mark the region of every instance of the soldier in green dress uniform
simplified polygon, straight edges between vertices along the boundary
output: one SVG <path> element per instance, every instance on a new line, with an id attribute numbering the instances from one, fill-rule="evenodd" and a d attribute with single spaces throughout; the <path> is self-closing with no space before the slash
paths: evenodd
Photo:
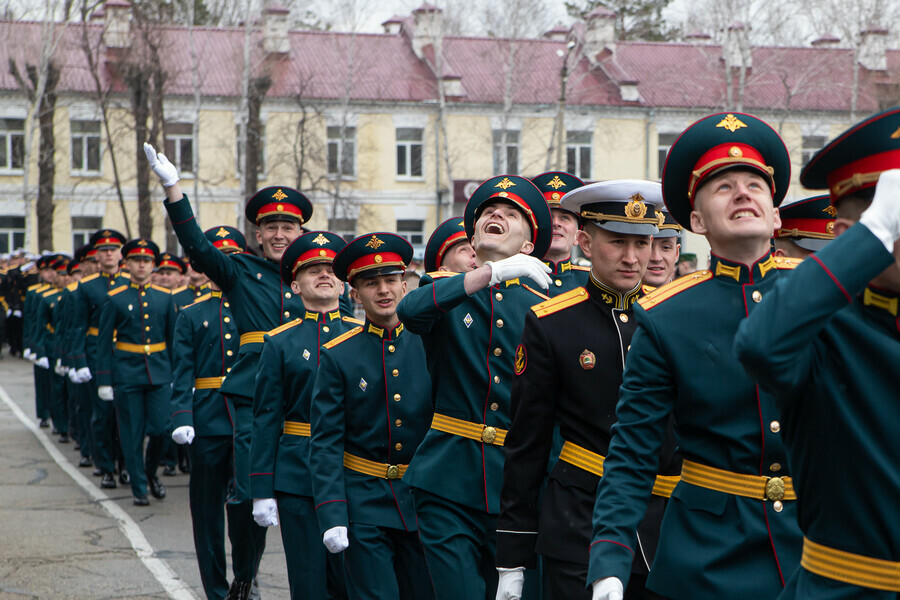
<path id="1" fill-rule="evenodd" d="M 647 286 L 655 288 L 670 282 L 676 277 L 676 267 L 680 254 L 681 246 L 679 242 L 680 236 L 683 229 L 662 206 L 657 206 L 658 233 L 653 236 L 652 249 L 647 269 L 644 274 L 643 283 Z"/>
<path id="2" fill-rule="evenodd" d="M 134 505 L 149 506 L 147 497 L 148 485 L 151 494 L 158 499 L 164 498 L 167 492 L 155 474 L 162 459 L 162 445 L 157 438 L 166 435 L 171 413 L 172 349 L 175 321 L 175 311 L 169 290 L 148 283 L 160 250 L 151 240 L 140 238 L 129 241 L 121 249 L 131 276 L 130 284 L 111 289 L 101 309 L 98 339 L 98 395 L 101 400 L 114 402 L 125 461 L 130 473 Z M 144 453 L 144 435 L 150 436 L 145 460 Z"/>
<path id="3" fill-rule="evenodd" d="M 510 420 L 509 394 L 513 379 L 515 355 L 528 309 L 548 297 L 531 288 L 550 286 L 549 269 L 541 260 L 551 241 L 551 214 L 542 194 L 529 180 L 515 176 L 498 176 L 485 181 L 471 196 L 464 211 L 466 230 L 476 252 L 477 268 L 463 275 L 431 273 L 423 276 L 421 286 L 403 299 L 397 312 L 407 329 L 422 336 L 432 380 L 432 395 L 436 412 L 430 429 L 416 453 L 404 479 L 413 489 L 419 528 L 437 598 L 492 598 L 496 591 L 495 544 L 504 455 L 502 446 Z"/>
<path id="4" fill-rule="evenodd" d="M 785 256 L 790 258 L 803 259 L 825 247 L 834 237 L 834 223 L 836 208 L 832 205 L 830 195 L 826 194 L 806 198 L 783 206 L 779 209 L 783 225 L 774 232 L 774 256 Z"/>
<path id="5" fill-rule="evenodd" d="M 775 598 L 800 560 L 800 535 L 796 519 L 796 504 L 774 399 L 747 376 L 733 352 L 733 339 L 739 324 L 772 289 L 790 260 L 770 255 L 770 238 L 781 223 L 777 210 L 790 182 L 790 158 L 782 140 L 770 126 L 749 114 L 726 113 L 707 116 L 686 129 L 669 151 L 662 176 L 663 199 L 677 223 L 707 238 L 713 254 L 711 268 L 668 283 L 640 299 L 634 309 L 637 326 L 626 361 L 613 433 L 594 509 L 588 583 L 592 583 L 594 600 L 621 599 L 637 551 L 636 530 L 650 499 L 669 420 L 673 415 L 678 448 L 684 460 L 680 479 L 668 503 L 647 588 L 672 600 Z"/>
<path id="6" fill-rule="evenodd" d="M 319 346 L 364 323 L 341 314 L 338 306 L 344 283 L 333 274 L 332 264 L 334 257 L 346 244 L 342 237 L 330 232 L 315 231 L 299 236 L 285 251 L 281 263 L 281 277 L 302 300 L 306 310 L 302 316 L 269 332 L 266 336 L 257 373 L 251 451 L 250 487 L 254 502 L 254 518 L 261 527 L 280 525 L 292 597 L 312 600 L 345 597 L 342 557 L 328 554 L 322 544 L 316 517 L 309 460 L 310 402 L 319 360 Z"/>
<path id="7" fill-rule="evenodd" d="M 49 359 L 45 356 L 39 356 L 41 349 L 37 347 L 40 330 L 40 322 L 37 316 L 43 293 L 50 291 L 55 286 L 56 274 L 51 265 L 56 255 L 47 254 L 38 258 L 35 263 L 41 282 L 28 286 L 24 300 L 23 313 L 23 357 L 33 361 L 36 417 L 39 419 L 41 427 L 49 427 L 50 414 L 49 409 L 50 382 L 49 377 Z"/>
<path id="8" fill-rule="evenodd" d="M 68 281 L 66 269 L 69 261 L 68 257 L 57 255 L 49 263 L 49 268 L 53 269 L 55 273 L 53 286 L 39 294 L 34 316 L 36 322 L 34 332 L 33 349 L 39 356 L 39 362 L 44 366 L 46 401 L 53 426 L 53 432 L 60 435 L 59 439 L 61 443 L 69 443 L 69 425 L 67 380 L 61 373 L 57 363 L 60 358 L 54 323 L 54 317 Z"/>
<path id="9" fill-rule="evenodd" d="M 454 273 L 464 273 L 475 269 L 475 252 L 466 234 L 463 217 L 457 216 L 446 220 L 437 227 L 430 237 L 426 245 L 424 256 L 424 267 L 426 273 L 439 271 Z"/>
<path id="10" fill-rule="evenodd" d="M 579 216 L 561 206 L 560 202 L 564 195 L 584 185 L 584 181 L 569 173 L 558 171 L 550 171 L 530 179 L 542 193 L 551 210 L 552 224 L 552 237 L 550 246 L 543 258 L 544 262 L 552 269 L 550 274 L 552 282 L 547 292 L 549 296 L 553 297 L 585 285 L 588 280 L 590 268 L 573 264 L 571 258 L 573 248 L 576 243 L 576 234 L 579 229 Z"/>
<path id="11" fill-rule="evenodd" d="M 759 385 L 774 395 L 782 411 L 781 423 L 798 498 L 799 523 L 804 535 L 801 567 L 795 570 L 780 600 L 896 599 L 900 591 L 900 438 L 897 434 L 900 406 L 896 373 L 900 360 L 900 111 L 894 107 L 854 125 L 818 152 L 802 170 L 800 182 L 809 189 L 828 188 L 836 214 L 833 230 L 837 237 L 812 255 L 776 285 L 739 329 L 734 345 L 739 359 Z"/>

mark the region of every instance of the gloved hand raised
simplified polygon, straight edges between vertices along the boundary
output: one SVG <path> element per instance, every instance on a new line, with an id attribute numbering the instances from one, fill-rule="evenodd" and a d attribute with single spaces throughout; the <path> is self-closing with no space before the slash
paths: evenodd
<path id="1" fill-rule="evenodd" d="M 101 400 L 106 401 L 112 401 L 114 398 L 114 394 L 112 386 L 98 386 L 98 396 Z"/>
<path id="2" fill-rule="evenodd" d="M 616 577 L 606 577 L 608 578 L 598 579 L 592 583 L 592 600 L 623 600 L 624 594 L 624 588 L 621 580 Z"/>
<path id="3" fill-rule="evenodd" d="M 499 576 L 496 600 L 520 600 L 522 594 L 524 583 L 524 567 L 517 567 L 513 568 L 498 568 Z"/>
<path id="4" fill-rule="evenodd" d="M 324 532 L 323 537 L 323 542 L 330 553 L 338 553 L 343 551 L 349 546 L 348 533 L 347 527 L 343 526 L 336 526 L 338 527 L 333 527 Z"/>
<path id="5" fill-rule="evenodd" d="M 900 237 L 900 169 L 891 169 L 881 173 L 876 184 L 875 194 L 871 204 L 861 215 L 860 222 L 868 228 L 885 246 L 888 252 L 893 252 L 894 244 Z"/>
<path id="6" fill-rule="evenodd" d="M 150 164 L 151 169 L 157 176 L 164 187 L 170 187 L 178 183 L 179 179 L 178 173 L 176 168 L 167 158 L 163 153 L 158 154 L 153 146 L 145 142 L 143 145 L 144 152 Z"/>
<path id="7" fill-rule="evenodd" d="M 278 519 L 277 504 L 275 499 L 269 498 L 263 499 L 254 499 L 252 512 L 255 522 L 261 527 L 278 526 L 279 522 Z"/>
<path id="8" fill-rule="evenodd" d="M 191 444 L 195 436 L 195 431 L 193 427 L 188 425 L 176 427 L 172 434 L 172 440 L 181 445 L 186 444 Z"/>
<path id="9" fill-rule="evenodd" d="M 492 286 L 502 282 L 521 277 L 528 277 L 544 289 L 548 289 L 551 283 L 551 279 L 548 275 L 550 268 L 537 258 L 529 255 L 519 253 L 513 256 L 497 261 L 486 261 L 484 265 L 490 265 L 492 272 L 490 282 Z"/>

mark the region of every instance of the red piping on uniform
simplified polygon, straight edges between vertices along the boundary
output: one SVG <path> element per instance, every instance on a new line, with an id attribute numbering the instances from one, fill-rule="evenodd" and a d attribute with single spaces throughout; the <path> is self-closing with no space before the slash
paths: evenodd
<path id="1" fill-rule="evenodd" d="M 191 215 L 189 218 L 184 221 L 176 222 L 171 223 L 174 225 L 180 225 L 188 222 L 195 219 L 194 215 Z"/>
<path id="2" fill-rule="evenodd" d="M 634 556 L 634 552 L 631 548 L 624 544 L 613 540 L 604 539 L 600 539 L 593 542 L 590 546 L 591 550 L 596 543 L 604 542 L 611 543 L 622 547 L 626 549 Z"/>
<path id="3" fill-rule="evenodd" d="M 388 395 L 388 381 L 386 375 L 386 365 L 384 351 L 384 343 L 390 339 L 381 341 L 382 351 L 383 379 L 384 383 L 384 395 L 387 420 L 388 440 L 388 444 L 387 448 L 388 454 L 388 463 L 391 464 L 391 448 L 392 436 L 391 425 L 390 402 Z M 405 530 L 409 531 L 404 519 L 398 503 L 394 489 L 391 481 L 387 480 L 389 486 L 391 490 L 394 501 Z"/>
<path id="4" fill-rule="evenodd" d="M 843 286 L 834 275 L 831 271 L 818 257 L 813 254 L 809 256 L 819 265 L 832 280 L 839 289 L 847 299 L 848 303 L 853 302 L 851 297 Z"/>
<path id="5" fill-rule="evenodd" d="M 769 536 L 769 538 L 779 575 L 782 587 L 786 586 L 780 563 L 777 553 L 769 524 L 768 516 L 765 502 L 763 502 L 762 507 L 764 518 Z"/>
<path id="6" fill-rule="evenodd" d="M 489 337 L 487 346 L 486 363 L 488 378 L 488 388 L 483 410 L 482 423 L 486 423 L 486 417 L 487 403 L 490 397 L 492 382 L 490 363 L 490 354 L 489 350 L 492 344 L 492 333 L 494 320 L 493 293 L 489 293 L 490 309 L 491 311 L 489 323 Z M 485 443 L 483 440 L 481 444 L 484 489 L 485 505 L 486 512 L 490 512 L 488 500 L 485 449 Z M 491 290 L 491 286 L 487 289 Z"/>
<path id="7" fill-rule="evenodd" d="M 315 510 L 322 506 L 329 503 L 338 502 L 345 503 L 346 505 L 347 501 L 344 499 L 339 499 L 335 500 L 331 500 L 325 501 L 315 506 Z"/>
<path id="8" fill-rule="evenodd" d="M 150 373 L 149 364 L 149 356 L 144 354 L 145 367 L 150 385 L 153 385 L 152 377 Z M 140 311 L 140 316 L 141 316 L 139 328 L 140 330 L 143 326 L 144 319 L 143 306 L 143 302 L 142 304 L 140 293 L 139 293 L 138 300 Z M 144 287 L 143 285 L 138 288 L 139 292 L 144 291 Z"/>
<path id="9" fill-rule="evenodd" d="M 224 336 L 224 331 L 222 309 L 224 301 L 224 297 L 220 297 L 219 314 L 218 320 L 220 328 L 220 332 L 219 336 L 221 355 L 221 375 L 225 376 L 226 373 L 225 368 L 225 359 Z"/>
<path id="10" fill-rule="evenodd" d="M 446 313 L 446 311 L 441 308 L 437 302 L 436 298 L 435 287 L 434 282 L 432 282 L 432 289 L 433 301 L 436 308 L 442 312 Z"/>

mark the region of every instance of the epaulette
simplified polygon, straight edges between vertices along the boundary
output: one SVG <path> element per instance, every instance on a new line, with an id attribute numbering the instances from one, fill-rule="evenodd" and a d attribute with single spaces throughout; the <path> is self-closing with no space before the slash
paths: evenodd
<path id="1" fill-rule="evenodd" d="M 551 298 L 547 295 L 542 293 L 535 290 L 529 286 L 524 284 L 520 284 L 521 286 L 522 287 L 531 292 L 543 300 L 548 300 Z"/>
<path id="2" fill-rule="evenodd" d="M 455 276 L 459 274 L 459 273 L 447 271 L 434 271 L 426 273 L 426 274 L 433 279 L 437 279 Z"/>
<path id="3" fill-rule="evenodd" d="M 109 296 L 113 296 L 129 288 L 129 286 L 127 285 L 123 285 L 109 291 L 107 295 Z"/>
<path id="4" fill-rule="evenodd" d="M 363 326 L 358 326 L 323 344 L 324 348 L 330 349 L 347 340 L 355 336 L 363 331 Z"/>
<path id="5" fill-rule="evenodd" d="M 81 283 L 86 283 L 95 279 L 101 276 L 101 272 L 96 272 L 81 279 Z"/>
<path id="6" fill-rule="evenodd" d="M 189 286 L 186 285 L 170 290 L 170 293 L 173 295 L 184 291 L 188 289 L 188 287 Z"/>
<path id="7" fill-rule="evenodd" d="M 803 262 L 803 259 L 788 257 L 774 257 L 774 261 L 777 269 L 782 270 L 789 270 L 793 269 L 797 266 Z"/>
<path id="8" fill-rule="evenodd" d="M 155 290 L 171 295 L 173 291 L 158 285 L 154 284 L 150 284 L 148 287 Z"/>
<path id="9" fill-rule="evenodd" d="M 115 276 L 120 277 L 122 277 L 126 279 L 131 279 L 131 274 L 127 272 L 120 272 Z"/>
<path id="10" fill-rule="evenodd" d="M 571 264 L 571 270 L 581 271 L 588 272 L 591 270 L 591 267 Z"/>
<path id="11" fill-rule="evenodd" d="M 302 323 L 303 319 L 299 317 L 289 322 L 284 324 L 283 324 L 267 332 L 267 336 L 273 336 L 285 331 L 298 325 Z"/>
<path id="12" fill-rule="evenodd" d="M 363 326 L 364 325 L 364 321 L 362 321 L 353 317 L 347 316 L 343 316 L 342 315 L 341 320 L 348 323 L 352 323 L 359 326 Z"/>
<path id="13" fill-rule="evenodd" d="M 76 281 L 67 285 L 66 288 L 69 292 L 74 292 L 77 288 L 80 282 Z"/>
<path id="14" fill-rule="evenodd" d="M 713 278 L 712 270 L 702 270 L 684 276 L 658 288 L 649 294 L 639 299 L 637 302 L 641 307 L 647 310 L 680 293 L 688 289 Z"/>
<path id="15" fill-rule="evenodd" d="M 643 295 L 647 295 L 657 289 L 657 287 L 646 284 L 642 284 L 642 288 L 641 288 Z"/>
<path id="16" fill-rule="evenodd" d="M 546 316 L 586 301 L 589 297 L 584 287 L 578 287 L 553 298 L 532 306 L 531 309 L 539 319 Z"/>
<path id="17" fill-rule="evenodd" d="M 189 305 L 184 307 L 185 308 L 189 307 L 187 306 L 192 306 L 201 302 L 208 300 L 212 297 L 212 293 L 207 293 L 202 295 L 195 298 L 194 302 Z"/>
<path id="18" fill-rule="evenodd" d="M 56 293 L 57 293 L 57 289 L 51 287 L 51 288 L 47 290 L 43 290 L 39 292 L 41 296 L 45 298 L 51 296 Z"/>
<path id="19" fill-rule="evenodd" d="M 49 285 L 45 283 L 35 283 L 37 284 L 33 284 L 27 288 L 27 291 L 34 291 L 43 286 Z"/>

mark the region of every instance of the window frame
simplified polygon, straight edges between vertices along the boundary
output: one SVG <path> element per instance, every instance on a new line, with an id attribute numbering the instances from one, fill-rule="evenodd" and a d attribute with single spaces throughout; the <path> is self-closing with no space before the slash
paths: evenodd
<path id="1" fill-rule="evenodd" d="M 164 127 L 164 147 L 166 156 L 172 164 L 176 166 L 179 176 L 183 179 L 191 179 L 195 177 L 193 170 L 193 160 L 196 150 L 196 141 L 193 134 L 193 124 L 189 123 L 188 122 L 167 122 Z M 187 169 L 182 162 L 182 143 L 190 141 L 191 157 L 190 165 Z M 177 131 L 183 128 L 190 128 L 190 133 L 184 133 Z M 176 131 L 172 131 L 173 127 Z"/>
<path id="2" fill-rule="evenodd" d="M 507 135 L 505 157 L 502 166 L 499 161 L 503 149 L 500 146 L 503 134 L 503 129 L 494 129 L 492 132 L 492 152 L 493 172 L 496 174 L 519 174 L 520 140 L 521 134 L 520 130 L 510 129 L 505 130 Z M 510 167 L 510 153 L 512 150 L 514 154 L 514 165 Z M 514 138 L 513 142 L 510 138 Z"/>
<path id="3" fill-rule="evenodd" d="M 5 174 L 20 174 L 24 173 L 24 165 L 27 158 L 25 155 L 25 119 L 2 117 L 0 120 L 0 152 L 0 156 L 4 157 L 4 161 L 0 163 L 0 173 Z M 17 153 L 15 148 L 16 142 L 16 138 L 18 140 L 20 160 L 20 166 L 14 166 L 14 159 Z M 9 122 L 16 122 L 21 123 L 21 129 L 6 128 Z"/>
<path id="4" fill-rule="evenodd" d="M 91 176 L 93 177 L 102 175 L 103 158 L 102 135 L 102 125 L 100 121 L 84 119 L 70 119 L 70 174 L 73 176 Z M 88 140 L 95 138 L 97 141 L 97 169 L 90 169 L 90 145 Z M 87 123 L 96 124 L 97 129 L 96 133 L 83 131 L 75 132 L 75 123 Z M 80 167 L 74 166 L 76 139 L 80 141 L 81 148 Z"/>
<path id="5" fill-rule="evenodd" d="M 340 178 L 344 180 L 354 180 L 357 176 L 356 135 L 357 131 L 355 126 L 328 125 L 326 129 L 326 173 L 329 178 Z M 332 148 L 335 148 L 336 159 L 340 165 L 338 170 L 332 171 Z M 350 172 L 344 172 L 344 167 L 349 160 Z M 336 133 L 336 137 L 332 137 L 332 133 Z"/>
<path id="6" fill-rule="evenodd" d="M 588 130 L 571 130 L 566 132 L 566 171 L 583 180 L 590 180 L 592 176 L 593 146 L 593 132 Z M 587 167 L 586 173 L 582 161 L 585 150 L 588 154 Z M 590 138 L 588 142 L 574 140 L 572 139 L 577 136 Z M 574 152 L 575 161 L 573 166 L 570 157 L 570 152 Z"/>
<path id="7" fill-rule="evenodd" d="M 404 181 L 421 181 L 425 179 L 425 169 L 424 128 L 416 127 L 397 127 L 395 133 L 395 157 L 396 161 L 395 176 L 397 180 Z M 413 148 L 417 146 L 419 149 L 419 174 L 412 174 L 414 164 L 413 155 Z M 414 132 L 418 131 L 419 139 L 404 140 L 400 139 L 401 132 Z M 405 157 L 404 162 L 405 173 L 400 172 L 401 165 L 400 152 L 403 147 Z"/>

